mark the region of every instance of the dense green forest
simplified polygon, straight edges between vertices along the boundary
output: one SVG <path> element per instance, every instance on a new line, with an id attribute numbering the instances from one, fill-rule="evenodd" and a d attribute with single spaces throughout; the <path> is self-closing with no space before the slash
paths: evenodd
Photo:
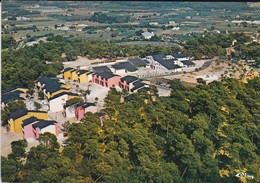
<path id="1" fill-rule="evenodd" d="M 84 40 L 71 37 L 66 37 L 49 35 L 46 43 L 41 41 L 39 44 L 32 46 L 26 46 L 17 50 L 11 49 L 17 44 L 12 37 L 3 37 L 3 48 L 7 48 L 2 51 L 2 90 L 9 90 L 17 86 L 32 87 L 35 80 L 40 76 L 56 76 L 63 68 L 61 61 L 69 61 L 76 60 L 77 56 L 86 56 L 90 58 L 107 58 L 109 59 L 119 57 L 137 56 L 144 57 L 153 54 L 170 54 L 179 52 L 183 52 L 198 59 L 203 57 L 207 58 L 211 58 L 214 56 L 225 56 L 225 48 L 229 47 L 235 38 L 237 41 L 235 48 L 237 52 L 235 56 L 240 56 L 244 55 L 251 59 L 256 59 L 256 65 L 260 66 L 259 43 L 252 43 L 247 46 L 243 43 L 250 41 L 249 37 L 242 33 L 235 33 L 226 35 L 216 34 L 201 36 L 203 35 L 193 35 L 193 38 L 184 43 L 182 48 L 177 46 L 159 46 L 147 45 L 143 46 L 135 45 L 120 45 L 113 42 L 106 41 L 102 42 Z M 46 61 L 51 62 L 46 65 Z"/>
<path id="2" fill-rule="evenodd" d="M 103 112 L 107 113 L 109 117 L 101 127 L 99 117 L 90 113 L 79 123 L 73 123 L 66 128 L 68 137 L 66 146 L 60 148 L 55 136 L 46 133 L 40 137 L 40 145 L 34 147 L 26 154 L 24 150 L 27 144 L 23 141 L 12 142 L 12 153 L 6 158 L 2 156 L 2 180 L 9 182 L 94 182 L 148 182 L 152 183 L 175 182 L 195 183 L 204 182 L 227 183 L 240 182 L 235 174 L 242 171 L 255 176 L 250 182 L 260 182 L 260 176 L 260 86 L 260 78 L 255 78 L 246 84 L 234 79 L 225 79 L 220 82 L 215 81 L 207 85 L 199 85 L 193 88 L 184 87 L 178 79 L 171 82 L 172 94 L 168 97 L 159 97 L 155 88 L 151 87 L 149 92 L 142 92 L 134 94 L 128 97 L 112 88 L 105 99 L 105 108 Z"/>

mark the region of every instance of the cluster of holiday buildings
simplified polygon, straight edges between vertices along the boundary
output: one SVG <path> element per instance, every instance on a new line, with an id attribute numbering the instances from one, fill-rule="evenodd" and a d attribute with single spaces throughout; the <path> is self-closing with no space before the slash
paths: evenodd
<path id="1" fill-rule="evenodd" d="M 158 55 L 148 56 L 143 59 L 130 59 L 107 66 L 100 66 L 89 68 L 89 70 L 70 68 L 65 68 L 63 71 L 63 79 L 52 77 L 39 77 L 36 83 L 36 88 L 37 92 L 42 92 L 47 100 L 50 112 L 56 112 L 63 111 L 64 117 L 68 118 L 75 117 L 79 120 L 82 119 L 87 112 L 95 113 L 99 111 L 95 103 L 86 102 L 69 105 L 66 102 L 71 99 L 80 97 L 79 95 L 70 91 L 70 86 L 65 83 L 65 81 L 70 80 L 80 83 L 86 83 L 91 82 L 106 87 L 118 87 L 131 93 L 133 93 L 145 88 L 149 87 L 149 82 L 132 75 L 131 74 L 137 73 L 139 68 L 150 68 L 154 70 L 158 73 L 164 73 L 181 72 L 186 68 L 195 67 L 195 65 L 189 58 L 182 54 L 176 54 L 174 55 Z M 34 139 L 38 139 L 40 133 L 49 132 L 58 135 L 59 131 L 57 122 L 48 119 L 48 113 L 45 111 L 23 110 L 18 110 L 11 114 L 8 119 L 8 123 L 11 132 L 19 133 L 23 133 L 23 137 L 27 139 L 31 138 Z M 7 92 L 2 95 L 1 106 L 3 108 L 11 101 L 18 100 L 25 101 L 27 89 L 17 88 L 17 89 Z"/>

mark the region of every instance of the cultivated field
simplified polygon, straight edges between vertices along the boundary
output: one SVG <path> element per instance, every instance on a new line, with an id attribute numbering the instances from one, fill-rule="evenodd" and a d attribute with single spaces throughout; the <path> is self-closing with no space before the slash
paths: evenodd
<path id="1" fill-rule="evenodd" d="M 75 3 L 67 2 L 59 3 L 47 2 L 43 3 L 39 2 L 24 2 L 13 7 L 17 10 L 23 10 L 39 12 L 39 14 L 22 14 L 19 16 L 24 16 L 28 18 L 32 18 L 32 20 L 24 20 L 20 21 L 12 20 L 4 21 L 3 24 L 8 25 L 11 32 L 15 25 L 25 25 L 31 24 L 37 26 L 38 32 L 29 31 L 29 35 L 42 35 L 49 33 L 59 34 L 64 36 L 68 36 L 72 35 L 93 40 L 113 40 L 120 41 L 123 39 L 130 39 L 134 37 L 136 31 L 150 29 L 159 36 L 166 35 L 170 36 L 174 40 L 184 40 L 188 37 L 176 37 L 176 35 L 186 35 L 195 32 L 201 33 L 205 30 L 210 30 L 212 26 L 217 30 L 225 32 L 227 31 L 246 31 L 255 33 L 259 31 L 260 25 L 250 25 L 244 26 L 237 24 L 231 23 L 232 20 L 260 20 L 260 7 L 259 3 L 214 3 L 214 7 L 211 3 L 204 2 L 198 3 L 191 2 L 187 3 L 181 2 L 154 2 L 150 3 L 140 2 L 98 2 L 94 3 L 86 2 L 79 2 Z M 108 17 L 129 17 L 129 21 L 120 23 L 114 22 L 109 23 L 89 20 L 94 12 L 103 12 Z M 79 31 L 61 30 L 57 31 L 49 30 L 44 30 L 44 26 L 53 29 L 55 25 L 63 25 L 68 27 L 75 26 L 78 28 L 78 24 L 85 24 L 90 27 L 81 32 Z M 171 30 L 171 27 L 167 27 L 170 21 L 175 21 L 180 30 L 175 31 Z M 16 40 L 22 38 L 26 35 L 23 31 L 19 29 L 15 31 Z M 5 2 L 2 6 L 4 11 L 10 11 L 9 7 L 13 6 L 12 2 Z M 5 12 L 1 18 L 9 18 L 12 16 Z M 158 22 L 157 26 L 149 25 L 152 22 Z M 40 6 L 32 8 L 33 4 L 37 4 Z M 112 30 L 105 31 L 109 26 Z M 117 36 L 110 36 L 114 34 Z"/>

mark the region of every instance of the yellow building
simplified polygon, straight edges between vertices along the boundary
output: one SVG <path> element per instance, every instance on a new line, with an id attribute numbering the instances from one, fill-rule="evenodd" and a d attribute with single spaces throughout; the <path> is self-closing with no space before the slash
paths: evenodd
<path id="1" fill-rule="evenodd" d="M 77 94 L 73 93 L 68 93 L 68 99 L 79 98 L 81 97 Z"/>
<path id="2" fill-rule="evenodd" d="M 23 101 L 24 103 L 26 95 L 26 94 L 19 90 L 15 89 L 16 90 L 9 91 L 5 93 L 2 94 L 1 99 L 1 107 L 2 109 L 5 108 L 8 103 L 14 101 Z"/>
<path id="3" fill-rule="evenodd" d="M 85 83 L 89 81 L 90 79 L 88 78 L 92 77 L 89 75 L 93 73 L 87 70 L 81 70 L 70 68 L 66 68 L 65 70 L 64 68 L 63 74 L 63 78 L 65 79 L 69 79 L 73 81 L 76 81 L 80 83 Z"/>
<path id="4" fill-rule="evenodd" d="M 61 88 L 70 89 L 71 87 L 69 85 L 65 84 L 61 84 Z"/>
<path id="5" fill-rule="evenodd" d="M 66 92 L 70 92 L 70 89 L 62 88 L 59 89 L 55 91 L 48 92 L 47 91 L 46 96 L 48 99 L 53 97 L 61 93 Z"/>
<path id="6" fill-rule="evenodd" d="M 8 123 L 10 128 L 10 132 L 21 133 L 22 133 L 22 121 L 33 116 L 39 119 L 47 120 L 48 118 L 48 113 L 44 111 L 38 111 L 26 110 L 22 109 L 14 112 L 9 116 Z"/>
<path id="7" fill-rule="evenodd" d="M 26 88 L 17 88 L 14 90 L 12 91 L 20 91 L 24 93 L 28 92 L 30 90 Z"/>
<path id="8" fill-rule="evenodd" d="M 79 70 L 77 71 L 78 79 L 79 84 L 80 83 L 84 83 L 88 82 L 88 75 L 89 71 L 87 70 Z"/>
<path id="9" fill-rule="evenodd" d="M 78 70 L 75 70 L 71 71 L 71 80 L 74 81 L 78 81 L 78 75 L 77 74 Z"/>
<path id="10" fill-rule="evenodd" d="M 74 69 L 69 67 L 70 68 L 65 68 L 63 72 L 63 78 L 66 79 L 72 79 L 72 71 L 76 69 Z"/>

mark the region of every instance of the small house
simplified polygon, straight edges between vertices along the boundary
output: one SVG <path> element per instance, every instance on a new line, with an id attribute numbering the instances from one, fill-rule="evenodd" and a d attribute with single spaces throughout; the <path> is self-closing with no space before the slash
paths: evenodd
<path id="1" fill-rule="evenodd" d="M 77 71 L 78 81 L 80 83 L 86 83 L 90 81 L 91 81 L 93 72 L 91 72 L 87 70 L 79 70 Z"/>
<path id="2" fill-rule="evenodd" d="M 139 70 L 130 62 L 121 62 L 117 63 L 111 66 L 112 68 L 111 67 L 112 72 L 115 72 L 113 73 L 121 75 L 123 76 L 128 73 L 135 73 Z"/>
<path id="3" fill-rule="evenodd" d="M 149 62 L 146 60 L 142 60 L 138 58 L 134 59 L 128 59 L 128 63 L 129 62 L 137 68 L 147 68 L 149 66 Z"/>
<path id="4" fill-rule="evenodd" d="M 43 133 L 48 132 L 54 134 L 56 136 L 58 136 L 58 125 L 56 121 L 44 120 L 39 120 L 39 121 L 32 125 L 33 132 L 34 134 L 34 138 L 37 139 L 38 139 L 40 134 L 45 134 Z"/>
<path id="5" fill-rule="evenodd" d="M 65 105 L 67 100 L 69 100 L 68 94 L 67 92 L 63 92 L 61 93 L 60 93 L 56 95 L 55 96 L 48 99 L 49 103 L 49 106 L 50 112 L 56 112 L 61 111 L 63 110 L 63 106 Z"/>
<path id="6" fill-rule="evenodd" d="M 181 61 L 182 65 L 183 63 L 183 68 L 188 68 L 195 67 L 195 63 L 191 61 L 185 60 L 187 61 Z"/>
<path id="7" fill-rule="evenodd" d="M 135 93 L 139 90 L 145 87 L 149 87 L 148 83 L 147 85 L 143 80 L 138 80 L 134 82 L 133 85 L 133 87 L 129 90 L 133 93 Z"/>
<path id="8" fill-rule="evenodd" d="M 39 77 L 37 85 L 39 90 L 43 91 L 47 99 L 48 99 L 55 96 L 56 95 L 63 92 L 69 92 L 70 90 L 70 86 L 62 82 L 59 78 L 53 77 Z"/>
<path id="9" fill-rule="evenodd" d="M 75 69 L 70 67 L 66 68 L 63 70 L 63 78 L 66 79 L 71 79 L 72 77 L 72 71 L 76 70 Z"/>
<path id="10" fill-rule="evenodd" d="M 68 118 L 72 118 L 76 117 L 75 114 L 75 109 L 74 105 L 64 105 L 64 117 Z"/>
<path id="11" fill-rule="evenodd" d="M 33 132 L 32 125 L 36 123 L 36 121 L 37 123 L 39 119 L 37 119 L 37 118 L 33 116 L 33 117 L 28 118 L 22 121 L 22 126 L 23 138 L 28 139 L 34 139 L 35 137 L 34 133 Z"/>
<path id="12" fill-rule="evenodd" d="M 106 66 L 96 66 L 98 67 L 94 67 L 92 68 L 95 73 L 107 72 L 111 72 L 111 70 Z"/>
<path id="13" fill-rule="evenodd" d="M 61 93 L 60 93 L 48 99 L 49 103 L 49 106 L 50 112 L 55 112 L 62 111 L 64 109 L 64 105 L 65 105 L 67 100 L 75 98 L 77 98 L 81 97 L 77 94 L 69 92 L 63 92 Z"/>
<path id="14" fill-rule="evenodd" d="M 117 86 L 119 85 L 120 77 L 121 76 L 116 75 L 111 72 L 103 72 L 99 73 L 95 73 L 93 74 L 93 78 L 92 80 L 93 82 L 102 86 L 107 87 L 109 88 L 113 86 Z"/>
<path id="15" fill-rule="evenodd" d="M 155 34 L 152 32 L 143 32 L 142 35 L 145 39 L 151 39 Z"/>
<path id="16" fill-rule="evenodd" d="M 75 69 L 71 71 L 71 80 L 74 81 L 78 81 L 78 73 L 77 75 L 78 70 L 76 69 Z"/>
<path id="17" fill-rule="evenodd" d="M 47 120 L 48 118 L 48 113 L 44 111 L 39 111 L 27 110 L 21 109 L 11 113 L 11 114 L 8 119 L 8 122 L 10 129 L 11 132 L 20 133 L 22 133 L 22 126 L 23 120 L 27 119 L 28 118 L 33 117 L 33 116 L 39 119 L 42 119 Z"/>
<path id="18" fill-rule="evenodd" d="M 122 77 L 120 80 L 119 87 L 128 91 L 134 87 L 133 83 L 136 81 L 140 80 L 139 79 L 138 77 L 127 75 L 129 76 Z"/>
<path id="19" fill-rule="evenodd" d="M 84 118 L 85 113 L 89 112 L 94 113 L 95 113 L 99 110 L 97 110 L 97 105 L 96 107 L 95 103 L 83 103 L 85 104 L 76 105 L 75 108 L 75 115 L 78 120 L 82 120 L 80 119 Z"/>
<path id="20" fill-rule="evenodd" d="M 190 59 L 187 55 L 182 53 L 177 53 L 179 54 L 172 54 L 173 58 L 178 60 L 179 61 L 183 61 L 190 60 Z"/>
<path id="21" fill-rule="evenodd" d="M 5 92 L 7 93 L 2 94 L 1 101 L 1 108 L 4 108 L 9 102 L 14 101 L 25 101 L 25 96 L 26 94 L 21 91 L 17 90 L 12 90 L 14 91 Z"/>

